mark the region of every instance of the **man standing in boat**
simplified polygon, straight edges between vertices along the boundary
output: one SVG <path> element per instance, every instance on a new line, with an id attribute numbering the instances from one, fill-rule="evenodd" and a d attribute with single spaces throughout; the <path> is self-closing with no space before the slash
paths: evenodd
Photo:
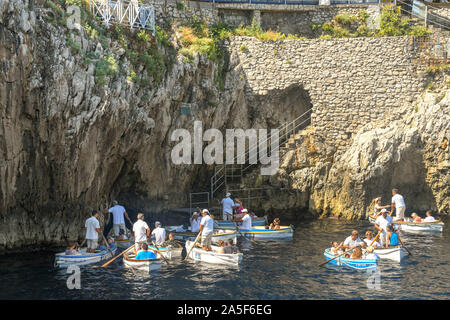
<path id="1" fill-rule="evenodd" d="M 123 206 L 119 205 L 118 201 L 114 200 L 113 203 L 113 207 L 109 208 L 107 212 L 112 213 L 113 217 L 113 224 L 114 236 L 118 238 L 121 229 L 125 230 L 126 229 L 124 217 L 124 215 L 131 224 L 132 224 L 131 220 L 129 218 L 128 214 Z"/>
<path id="2" fill-rule="evenodd" d="M 250 215 L 248 214 L 248 210 L 244 208 L 241 213 L 245 215 L 242 218 L 234 220 L 237 222 L 242 222 L 241 229 L 246 230 L 251 230 L 252 228 L 252 219 Z"/>
<path id="3" fill-rule="evenodd" d="M 381 211 L 381 215 L 376 219 L 375 223 L 375 227 L 380 233 L 381 231 L 380 238 L 381 246 L 385 247 L 386 241 L 387 231 L 387 227 L 392 224 L 392 218 L 390 217 L 388 218 L 387 210 L 386 209 L 382 209 Z"/>
<path id="4" fill-rule="evenodd" d="M 200 231 L 202 232 L 201 243 L 202 248 L 207 251 L 211 251 L 211 244 L 212 236 L 214 228 L 214 220 L 209 216 L 209 212 L 206 208 L 202 210 L 202 215 L 203 217 L 200 223 Z"/>
<path id="5" fill-rule="evenodd" d="M 134 223 L 133 228 L 134 233 L 135 237 L 135 249 L 136 253 L 140 248 L 142 244 L 147 242 L 147 237 L 150 237 L 150 231 L 151 231 L 147 224 L 144 220 L 144 214 L 142 213 L 138 213 L 137 217 L 138 221 Z"/>
<path id="6" fill-rule="evenodd" d="M 391 203 L 391 211 L 392 213 L 395 207 L 395 211 L 397 220 L 404 219 L 404 216 L 406 208 L 403 196 L 399 194 L 398 193 L 398 189 L 393 188 L 395 189 L 392 189 L 392 195 L 393 195 Z"/>
<path id="7" fill-rule="evenodd" d="M 158 221 L 156 221 L 155 224 L 155 228 L 152 232 L 152 237 L 156 238 L 155 239 L 154 241 L 157 246 L 160 246 L 165 242 L 166 238 L 166 233 L 165 229 L 161 227 L 161 223 Z"/>
<path id="8" fill-rule="evenodd" d="M 226 193 L 226 197 L 222 199 L 221 203 L 223 208 L 223 220 L 228 221 L 228 220 L 232 220 L 233 214 L 233 208 L 237 207 L 236 206 L 234 202 L 231 198 L 231 193 L 227 192 L 229 193 Z"/>
<path id="9" fill-rule="evenodd" d="M 97 248 L 98 244 L 98 235 L 103 231 L 101 231 L 98 219 L 98 211 L 94 210 L 93 212 L 92 210 L 92 216 L 88 219 L 87 219 L 85 223 L 86 231 L 87 253 L 95 253 L 95 249 Z"/>

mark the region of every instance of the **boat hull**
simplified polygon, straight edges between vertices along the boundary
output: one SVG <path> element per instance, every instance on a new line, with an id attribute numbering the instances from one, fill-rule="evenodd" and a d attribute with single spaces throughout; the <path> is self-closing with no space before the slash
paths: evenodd
<path id="1" fill-rule="evenodd" d="M 232 238 L 234 244 L 238 243 L 237 242 L 237 234 L 235 230 L 215 230 L 215 232 L 218 232 L 212 235 L 212 240 L 211 240 L 213 244 L 217 244 L 219 240 L 227 241 Z M 187 232 L 172 232 L 174 233 L 174 237 L 176 240 L 185 241 L 194 241 L 199 233 Z"/>
<path id="2" fill-rule="evenodd" d="M 129 248 L 134 242 L 134 240 L 129 239 L 127 240 L 114 240 L 114 242 L 118 248 Z"/>
<path id="3" fill-rule="evenodd" d="M 393 224 L 398 226 L 398 230 L 405 232 L 413 233 L 417 233 L 438 232 L 438 233 L 443 231 L 444 223 L 442 222 L 417 223 L 407 222 L 395 222 L 394 220 Z"/>
<path id="4" fill-rule="evenodd" d="M 237 222 L 221 220 L 215 220 L 215 226 L 218 228 L 226 228 L 231 229 L 235 228 L 235 227 L 236 222 L 239 227 L 242 225 L 242 222 Z M 252 226 L 265 226 L 267 223 L 267 218 L 265 217 L 260 218 L 252 219 Z"/>
<path id="5" fill-rule="evenodd" d="M 234 266 L 238 266 L 242 261 L 243 257 L 243 253 L 233 254 L 223 254 L 214 252 L 219 248 L 215 246 L 211 246 L 212 251 L 206 251 L 202 249 L 195 247 L 191 250 L 192 244 L 193 246 L 193 241 L 186 241 L 185 247 L 188 253 L 190 250 L 189 258 L 198 261 L 213 264 L 217 264 Z"/>
<path id="6" fill-rule="evenodd" d="M 375 259 L 356 259 L 346 258 L 343 256 L 337 257 L 339 258 L 333 259 L 336 257 L 335 255 L 330 253 L 328 248 L 326 248 L 324 254 L 324 255 L 327 261 L 328 260 L 335 259 L 327 264 L 331 265 L 340 266 L 358 270 L 364 270 L 373 269 L 377 267 L 377 260 Z"/>
<path id="7" fill-rule="evenodd" d="M 162 264 L 161 257 L 158 253 L 157 255 L 156 253 L 157 259 L 152 259 L 138 260 L 134 259 L 134 254 L 132 254 L 128 255 L 126 252 L 123 256 L 123 260 L 125 267 L 130 268 L 136 269 L 149 272 L 155 270 L 160 269 Z"/>
<path id="8" fill-rule="evenodd" d="M 397 247 L 376 249 L 375 248 L 374 253 L 378 255 L 380 259 L 387 259 L 395 261 L 400 263 L 403 259 L 405 255 L 405 250 L 404 248 L 400 246 L 395 246 Z"/>
<path id="9" fill-rule="evenodd" d="M 65 252 L 55 254 L 55 265 L 61 267 L 69 265 L 82 265 L 94 263 L 109 259 L 113 257 L 117 250 L 117 247 L 115 247 L 110 250 L 106 250 L 94 253 L 95 254 L 86 253 L 86 248 L 80 250 L 81 255 L 77 255 L 69 256 L 65 254 Z"/>
<path id="10" fill-rule="evenodd" d="M 172 259 L 177 258 L 182 256 L 183 247 L 176 248 L 168 247 L 159 247 L 158 245 L 158 249 L 162 256 L 163 256 L 168 259 Z M 156 247 L 152 245 L 149 245 L 149 249 L 154 251 L 157 252 Z"/>
<path id="11" fill-rule="evenodd" d="M 243 236 L 251 239 L 264 240 L 281 240 L 292 239 L 294 234 L 294 228 L 291 226 L 284 227 L 280 227 L 280 229 L 265 229 L 265 227 L 260 227 L 252 227 L 252 229 L 239 229 L 237 235 L 242 237 Z"/>

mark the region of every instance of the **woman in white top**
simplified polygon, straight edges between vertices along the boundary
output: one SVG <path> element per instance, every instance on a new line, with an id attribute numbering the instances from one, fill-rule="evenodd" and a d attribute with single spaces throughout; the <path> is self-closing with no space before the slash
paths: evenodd
<path id="1" fill-rule="evenodd" d="M 422 221 L 425 222 L 433 222 L 437 220 L 432 216 L 431 215 L 431 210 L 427 210 L 429 211 L 426 211 L 426 218 Z"/>
<path id="2" fill-rule="evenodd" d="M 368 230 L 365 234 L 366 238 L 363 241 L 368 245 L 366 246 L 371 246 L 375 248 L 380 248 L 381 246 L 381 244 L 379 242 L 375 241 L 372 243 L 373 239 L 373 235 L 372 231 Z"/>

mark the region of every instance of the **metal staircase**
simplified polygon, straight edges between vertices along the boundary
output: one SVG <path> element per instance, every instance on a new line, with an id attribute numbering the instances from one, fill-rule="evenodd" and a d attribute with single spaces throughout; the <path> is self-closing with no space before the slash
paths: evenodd
<path id="1" fill-rule="evenodd" d="M 216 194 L 224 189 L 229 190 L 242 182 L 243 175 L 258 165 L 249 163 L 249 158 L 250 152 L 254 152 L 258 149 L 256 144 L 242 154 L 237 154 L 234 159 L 233 164 L 224 164 L 215 166 L 213 176 L 211 177 L 210 188 L 210 198 L 213 199 Z M 284 124 L 277 128 L 279 132 L 279 157 L 281 158 L 288 150 L 295 148 L 295 137 L 299 130 L 303 130 L 306 126 L 310 124 L 310 117 L 312 110 L 311 108 L 292 121 Z M 242 164 L 236 164 L 237 160 L 243 158 L 245 162 Z M 267 146 L 270 148 L 270 136 L 265 141 Z"/>

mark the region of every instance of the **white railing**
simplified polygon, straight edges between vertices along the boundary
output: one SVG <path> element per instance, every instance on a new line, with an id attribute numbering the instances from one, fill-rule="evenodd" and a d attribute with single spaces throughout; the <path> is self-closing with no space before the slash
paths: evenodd
<path id="1" fill-rule="evenodd" d="M 125 1 L 123 0 L 90 0 L 90 7 L 93 14 L 99 17 L 108 28 L 113 24 L 117 24 L 127 26 L 131 28 L 150 30 L 155 34 L 155 15 L 154 6 L 147 4 L 141 4 L 136 0 Z"/>

